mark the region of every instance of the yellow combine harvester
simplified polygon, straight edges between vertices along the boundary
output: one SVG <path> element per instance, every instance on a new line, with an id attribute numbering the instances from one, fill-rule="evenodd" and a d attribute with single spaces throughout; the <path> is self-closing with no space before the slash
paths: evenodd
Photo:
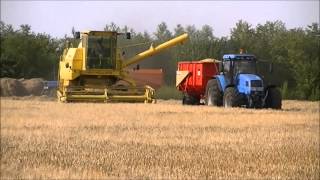
<path id="1" fill-rule="evenodd" d="M 155 92 L 153 88 L 149 86 L 141 87 L 137 87 L 133 79 L 128 76 L 128 73 L 125 68 L 142 60 L 158 53 L 166 49 L 174 46 L 187 40 L 188 35 L 184 34 L 168 41 L 155 47 L 151 45 L 150 49 L 140 53 L 133 57 L 126 60 L 122 59 L 122 55 L 121 50 L 117 48 L 117 37 L 125 34 L 111 31 L 88 31 L 86 32 L 76 33 L 77 38 L 80 38 L 80 42 L 77 48 L 73 48 L 69 47 L 65 48 L 63 54 L 60 58 L 59 69 L 59 80 L 57 94 L 59 101 L 64 102 L 80 101 L 107 102 L 134 102 L 155 103 Z M 128 39 L 130 39 L 130 34 L 126 33 Z M 126 82 L 126 84 L 121 83 L 119 82 Z"/>

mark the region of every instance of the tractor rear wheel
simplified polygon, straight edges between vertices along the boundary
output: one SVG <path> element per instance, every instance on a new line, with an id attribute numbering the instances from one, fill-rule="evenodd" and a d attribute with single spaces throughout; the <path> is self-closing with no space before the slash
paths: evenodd
<path id="1" fill-rule="evenodd" d="M 199 100 L 193 96 L 189 95 L 190 94 L 185 93 L 183 97 L 182 104 L 185 105 L 195 105 L 199 104 L 200 100 Z"/>
<path id="2" fill-rule="evenodd" d="M 224 107 L 240 107 L 243 103 L 243 99 L 241 95 L 237 90 L 236 88 L 232 87 L 228 87 L 225 91 L 223 98 L 223 103 Z"/>
<path id="3" fill-rule="evenodd" d="M 282 103 L 282 99 L 281 94 L 279 90 L 280 89 L 278 89 L 274 87 L 267 89 L 267 95 L 265 103 L 265 107 L 268 108 L 277 109 L 281 109 Z"/>
<path id="4" fill-rule="evenodd" d="M 206 87 L 206 96 L 205 101 L 206 105 L 211 106 L 222 106 L 222 94 L 220 90 L 219 91 L 218 83 L 216 79 L 211 79 L 213 80 L 209 80 Z"/>

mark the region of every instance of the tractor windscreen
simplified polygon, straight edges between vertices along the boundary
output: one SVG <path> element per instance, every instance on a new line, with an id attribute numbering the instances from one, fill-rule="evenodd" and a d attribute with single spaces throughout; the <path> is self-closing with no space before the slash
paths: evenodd
<path id="1" fill-rule="evenodd" d="M 256 74 L 256 61 L 254 60 L 238 60 L 234 61 L 234 70 L 235 74 L 241 74 L 239 73 L 246 74 Z"/>
<path id="2" fill-rule="evenodd" d="M 89 68 L 96 69 L 115 69 L 116 47 L 116 38 L 112 36 L 89 36 L 88 38 L 88 42 L 87 65 Z"/>

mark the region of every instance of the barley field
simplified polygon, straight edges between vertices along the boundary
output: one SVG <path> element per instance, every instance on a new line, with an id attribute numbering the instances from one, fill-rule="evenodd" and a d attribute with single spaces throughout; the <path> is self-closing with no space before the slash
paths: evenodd
<path id="1" fill-rule="evenodd" d="M 319 102 L 295 101 L 283 101 L 283 110 L 259 110 L 239 108 L 232 108 L 228 109 L 202 106 L 182 106 L 179 101 L 171 100 L 165 101 L 161 100 L 156 104 L 128 104 L 124 103 L 114 104 L 80 103 L 58 103 L 52 100 L 38 99 L 1 98 L 1 179 L 131 179 L 135 178 L 144 179 L 313 179 L 319 179 L 320 168 L 319 131 Z"/>

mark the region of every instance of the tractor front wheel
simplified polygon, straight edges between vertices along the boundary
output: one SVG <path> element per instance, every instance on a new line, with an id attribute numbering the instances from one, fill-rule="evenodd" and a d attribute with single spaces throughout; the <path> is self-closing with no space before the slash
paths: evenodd
<path id="1" fill-rule="evenodd" d="M 243 101 L 243 99 L 241 95 L 239 93 L 236 88 L 232 87 L 228 87 L 225 91 L 223 98 L 223 103 L 224 107 L 240 107 Z"/>

